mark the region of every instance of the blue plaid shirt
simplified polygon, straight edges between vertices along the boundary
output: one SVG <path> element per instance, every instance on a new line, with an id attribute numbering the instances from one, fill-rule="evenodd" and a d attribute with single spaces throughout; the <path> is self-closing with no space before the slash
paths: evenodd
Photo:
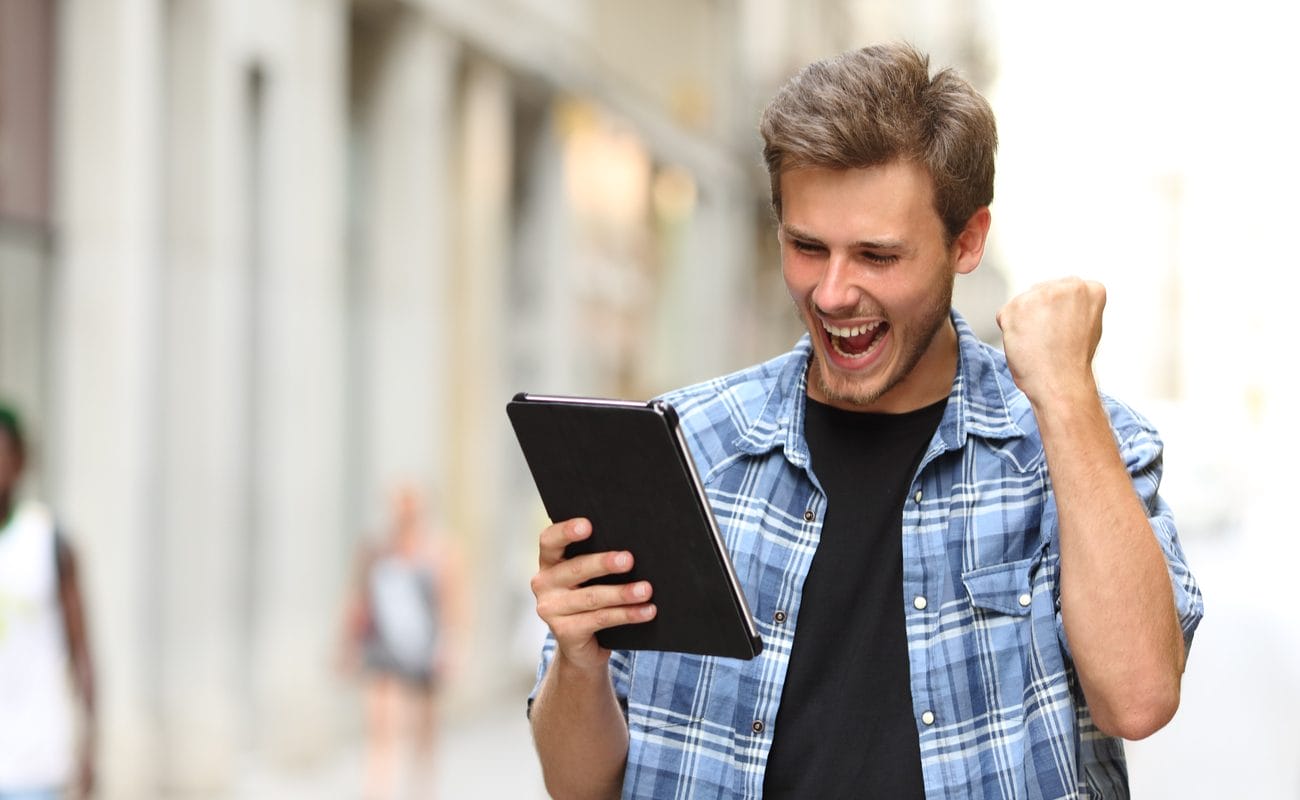
<path id="1" fill-rule="evenodd" d="M 1128 798 L 1122 743 L 1097 731 L 1073 669 L 1060 615 L 1057 517 L 1041 441 L 1027 399 L 1014 385 L 1001 352 L 982 344 L 954 311 L 960 361 L 944 415 L 913 480 L 903 512 L 903 584 L 913 705 L 927 799 Z M 812 472 L 804 430 L 806 376 L 811 347 L 806 335 L 792 352 L 755 367 L 665 396 L 676 409 L 764 643 L 762 655 L 751 661 L 646 651 L 614 652 L 609 663 L 616 694 L 625 701 L 630 740 L 623 792 L 624 798 L 760 798 L 791 648 L 800 617 L 801 589 L 817 546 L 827 501 Z M 1124 460 L 1166 557 L 1184 637 L 1188 645 L 1203 612 L 1200 592 L 1186 565 L 1169 509 L 1158 495 L 1162 445 L 1153 427 L 1127 407 L 1103 397 Z M 548 666 L 555 642 L 547 638 L 540 671 Z M 826 743 L 852 757 L 853 742 Z"/>

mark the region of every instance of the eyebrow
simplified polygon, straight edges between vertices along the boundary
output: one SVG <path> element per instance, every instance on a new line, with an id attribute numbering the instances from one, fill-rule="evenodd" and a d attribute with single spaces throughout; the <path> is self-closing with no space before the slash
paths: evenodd
<path id="1" fill-rule="evenodd" d="M 858 249 L 887 250 L 906 250 L 905 244 L 901 239 L 885 238 L 874 240 L 861 240 L 849 243 L 850 248 Z M 784 222 L 781 227 L 786 236 L 797 240 L 824 245 L 825 243 L 818 237 L 797 227 Z"/>

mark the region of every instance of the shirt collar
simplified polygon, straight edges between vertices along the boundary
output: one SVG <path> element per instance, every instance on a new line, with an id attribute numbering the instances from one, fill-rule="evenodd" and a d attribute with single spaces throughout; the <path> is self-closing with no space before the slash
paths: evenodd
<path id="1" fill-rule="evenodd" d="M 981 342 L 958 312 L 951 310 L 951 319 L 958 336 L 958 364 L 947 406 L 926 460 L 941 452 L 960 449 L 971 435 L 988 439 L 1001 440 L 1022 437 L 1026 432 L 1014 421 L 998 365 L 988 348 Z M 810 336 L 805 333 L 785 360 L 782 369 L 767 395 L 762 409 L 751 424 L 741 432 L 733 445 L 742 452 L 753 455 L 763 454 L 781 444 L 788 460 L 795 466 L 806 467 L 810 460 L 804 432 L 808 367 L 812 352 Z"/>
<path id="2" fill-rule="evenodd" d="M 999 364 L 990 348 L 979 340 L 965 320 L 956 310 L 951 310 L 951 319 L 958 336 L 958 365 L 948 403 L 936 439 L 943 442 L 945 450 L 964 447 L 968 437 L 972 435 L 989 440 L 1003 440 L 1023 437 L 1026 433 L 1015 421 Z"/>
<path id="3" fill-rule="evenodd" d="M 811 338 L 806 332 L 783 361 L 782 367 L 753 423 L 741 431 L 734 444 L 739 451 L 752 455 L 762 454 L 782 444 L 787 458 L 795 466 L 806 467 L 810 460 L 806 442 L 803 435 L 808 365 L 812 354 Z"/>

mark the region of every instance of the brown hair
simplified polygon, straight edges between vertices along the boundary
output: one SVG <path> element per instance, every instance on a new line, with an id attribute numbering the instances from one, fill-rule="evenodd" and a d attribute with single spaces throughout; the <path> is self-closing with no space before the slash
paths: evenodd
<path id="1" fill-rule="evenodd" d="M 765 143 L 763 152 L 771 184 L 772 206 L 779 219 L 781 215 L 780 177 L 784 171 L 808 167 L 844 169 L 880 166 L 900 158 L 925 166 L 933 180 L 935 208 L 951 240 L 957 236 L 975 211 L 992 202 L 997 131 L 993 113 L 985 98 L 950 68 L 929 76 L 929 58 L 905 43 L 865 47 L 808 65 L 779 90 L 763 112 L 759 127 Z"/>

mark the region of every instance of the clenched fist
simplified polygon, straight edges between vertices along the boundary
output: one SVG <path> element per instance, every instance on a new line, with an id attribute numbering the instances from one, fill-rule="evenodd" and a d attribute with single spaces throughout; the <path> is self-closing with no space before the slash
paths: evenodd
<path id="1" fill-rule="evenodd" d="M 1011 300 L 998 312 L 996 320 L 1003 333 L 1004 349 L 1010 370 L 1017 385 L 1035 406 L 1096 395 L 1096 387 L 1092 372 L 1092 361 L 1102 333 L 1102 317 L 1106 299 L 1105 288 L 1100 283 L 1074 278 L 1065 278 L 1039 284 Z"/>

